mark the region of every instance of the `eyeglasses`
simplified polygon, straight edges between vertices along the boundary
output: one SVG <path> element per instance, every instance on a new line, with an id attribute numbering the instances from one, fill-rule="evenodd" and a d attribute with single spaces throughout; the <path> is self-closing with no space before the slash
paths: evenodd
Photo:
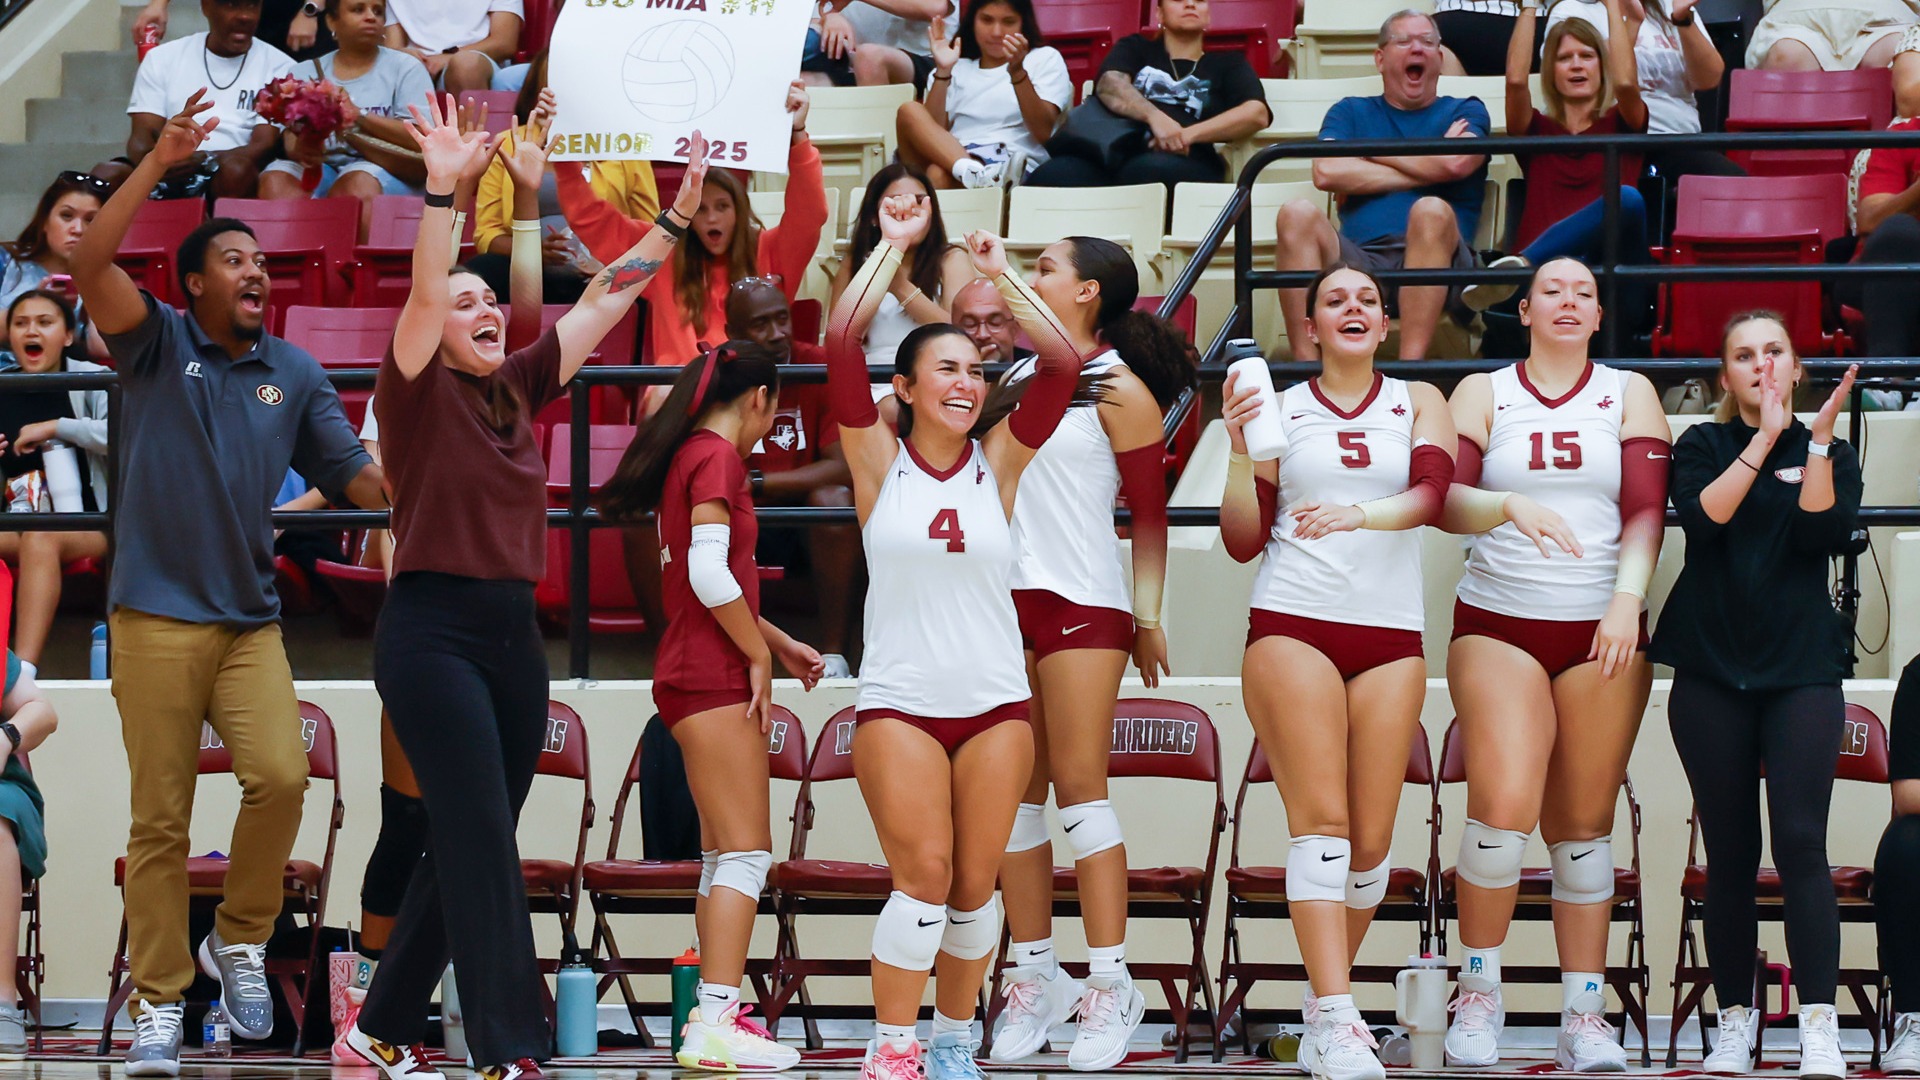
<path id="1" fill-rule="evenodd" d="M 70 170 L 58 173 L 57 182 L 61 184 L 86 188 L 99 193 L 105 193 L 111 188 L 111 184 L 107 181 L 88 173 Z"/>
<path id="2" fill-rule="evenodd" d="M 758 287 L 772 287 L 784 291 L 784 277 L 777 275 L 752 275 L 739 279 L 732 284 L 731 288 L 735 290 Z"/>
<path id="3" fill-rule="evenodd" d="M 1388 44 L 1400 48 L 1408 48 L 1416 42 L 1430 49 L 1437 49 L 1440 45 L 1440 36 L 1436 33 L 1414 35 L 1400 34 L 1389 35 Z"/>
<path id="4" fill-rule="evenodd" d="M 956 324 L 964 331 L 970 333 L 978 329 L 985 328 L 996 332 L 1005 329 L 1014 323 L 1010 317 L 996 314 L 983 319 L 961 318 Z"/>

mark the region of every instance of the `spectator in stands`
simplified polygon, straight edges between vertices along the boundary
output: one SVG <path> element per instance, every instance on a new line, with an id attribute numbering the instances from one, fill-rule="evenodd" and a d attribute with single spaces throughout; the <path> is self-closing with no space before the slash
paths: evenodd
<path id="1" fill-rule="evenodd" d="M 1542 91 L 1548 107 L 1544 113 L 1532 106 L 1528 67 L 1539 8 L 1531 1 L 1524 7 L 1510 39 L 1505 108 L 1509 135 L 1549 137 L 1645 131 L 1649 111 L 1641 95 L 1633 45 L 1638 29 L 1622 8 L 1625 0 L 1605 0 L 1605 13 L 1613 28 L 1605 41 L 1585 18 L 1563 19 L 1547 31 Z M 1495 261 L 1493 267 L 1536 266 L 1556 258 L 1571 257 L 1586 263 L 1600 263 L 1604 255 L 1604 154 L 1556 153 L 1542 150 L 1519 157 L 1527 179 L 1527 195 L 1515 242 L 1519 252 Z M 1639 154 L 1621 153 L 1617 255 L 1625 262 L 1647 261 L 1645 202 L 1631 181 L 1640 174 Z M 1481 311 L 1512 296 L 1518 287 L 1514 282 L 1469 285 L 1461 298 L 1470 307 Z"/>
<path id="2" fill-rule="evenodd" d="M 647 283 L 644 298 L 649 306 L 646 342 L 650 361 L 680 365 L 700 353 L 699 343 L 723 332 L 725 299 L 731 284 L 750 275 L 777 278 L 791 301 L 814 254 L 828 213 L 819 153 L 805 134 L 809 102 L 804 86 L 796 80 L 790 88 L 786 106 L 792 117 L 792 138 L 783 218 L 776 226 L 764 227 L 753 213 L 743 181 L 729 169 L 717 168 L 708 171 L 698 213 L 664 269 Z M 557 168 L 558 196 L 567 220 L 592 256 L 604 263 L 623 252 L 655 224 L 638 224 L 592 189 L 576 168 Z"/>
<path id="3" fill-rule="evenodd" d="M 1278 266 L 1284 270 L 1321 270 L 1337 260 L 1373 274 L 1405 268 L 1470 268 L 1475 260 L 1471 248 L 1484 200 L 1486 156 L 1465 152 L 1448 156 L 1330 157 L 1313 161 L 1314 182 L 1320 189 L 1334 193 L 1340 205 L 1341 225 L 1336 235 L 1320 202 L 1298 199 L 1283 206 L 1278 215 Z M 1477 98 L 1440 97 L 1437 92 L 1441 63 L 1439 34 L 1430 15 L 1405 10 L 1388 18 L 1380 28 L 1374 58 L 1384 84 L 1382 96 L 1343 98 L 1328 111 L 1319 133 L 1322 140 L 1413 138 L 1473 139 L 1487 135 L 1490 122 L 1484 104 Z M 1400 358 L 1424 359 L 1450 296 L 1446 286 L 1403 286 L 1396 294 L 1400 322 Z M 1280 289 L 1281 307 L 1294 355 L 1302 360 L 1318 357 L 1306 331 L 1305 288 Z"/>
<path id="4" fill-rule="evenodd" d="M 901 160 L 928 174 L 937 188 L 1011 186 L 1023 181 L 1030 170 L 1048 160 L 1044 145 L 1063 110 L 1072 105 L 1073 86 L 1063 57 L 1045 44 L 1031 0 L 970 0 L 955 39 L 945 37 L 944 20 L 936 20 L 929 31 L 935 65 L 922 102 L 906 102 L 897 114 Z"/>
<path id="5" fill-rule="evenodd" d="M 1854 224 L 1858 242 L 1853 261 L 1872 264 L 1899 264 L 1920 261 L 1920 148 L 1901 146 L 1864 150 L 1855 166 Z M 1920 305 L 1914 304 L 1911 283 L 1901 277 L 1876 275 L 1863 281 L 1842 281 L 1835 289 L 1840 302 L 1860 308 L 1865 318 L 1865 356 L 1913 356 L 1920 347 Z M 1920 117 L 1897 120 L 1890 131 L 1920 131 Z"/>
<path id="6" fill-rule="evenodd" d="M 262 0 L 260 17 L 255 36 L 300 61 L 315 59 L 334 49 L 336 44 L 324 20 L 321 0 Z M 153 28 L 155 42 L 165 37 L 168 22 L 168 0 L 149 0 L 136 17 L 133 28 L 133 38 L 137 45 L 146 29 Z"/>
<path id="7" fill-rule="evenodd" d="M 1014 363 L 1028 359 L 1037 354 L 1016 345 L 1019 325 L 1008 304 L 993 284 L 985 279 L 974 279 L 954 293 L 951 314 L 952 320 L 979 349 L 983 363 Z"/>
<path id="8" fill-rule="evenodd" d="M 914 86 L 917 97 L 935 68 L 929 46 L 931 21 L 948 18 L 957 10 L 952 0 L 821 0 L 816 26 L 810 27 L 807 50 L 803 53 L 803 71 L 811 74 L 811 85 L 865 86 L 903 84 Z"/>
<path id="9" fill-rule="evenodd" d="M 362 203 L 361 236 L 365 237 L 376 195 L 420 194 L 425 174 L 413 140 L 404 127 L 405 107 L 423 102 L 434 89 L 424 67 L 410 54 L 381 46 L 385 27 L 385 0 L 326 0 L 325 17 L 340 45 L 338 49 L 301 68 L 296 74 L 330 80 L 348 92 L 360 114 L 350 129 L 321 148 L 308 146 L 290 132 L 284 136 L 284 159 L 268 164 L 261 178 L 260 197 L 278 199 L 317 197 L 357 198 Z M 311 194 L 301 186 L 305 167 L 316 162 L 323 168 L 319 186 Z"/>
<path id="10" fill-rule="evenodd" d="M 1765 0 L 1766 12 L 1754 29 L 1744 58 L 1747 68 L 1787 71 L 1854 70 L 1888 66 L 1893 60 L 1902 32 L 1917 21 L 1915 9 L 1904 0 Z"/>
<path id="11" fill-rule="evenodd" d="M 153 189 L 153 198 L 167 199 L 197 196 L 250 198 L 255 195 L 261 171 L 279 150 L 280 129 L 261 121 L 252 106 L 256 95 L 269 81 L 294 71 L 293 59 L 256 36 L 262 0 L 201 0 L 209 30 L 157 46 L 140 62 L 128 108 L 132 126 L 124 156 L 94 167 L 91 173 L 113 184 L 122 183 L 152 150 L 169 117 L 181 112 L 193 94 L 208 104 L 209 133 L 190 157 L 176 163 Z"/>
<path id="12" fill-rule="evenodd" d="M 468 90 L 487 90 L 503 64 L 508 63 L 518 50 L 524 15 L 523 0 L 438 0 L 389 0 L 387 11 L 386 45 L 412 53 L 427 67 L 436 87 L 456 94 Z"/>
<path id="13" fill-rule="evenodd" d="M 852 226 L 847 259 L 842 260 L 831 287 L 832 302 L 837 304 L 853 274 L 880 241 L 879 214 L 883 199 L 903 194 L 932 200 L 931 221 L 924 235 L 903 253 L 902 261 L 864 337 L 867 364 L 892 365 L 900 342 L 918 326 L 948 321 L 952 295 L 974 277 L 972 262 L 963 248 L 949 243 L 938 204 L 925 177 L 911 166 L 895 162 L 879 171 L 866 188 L 857 221 Z"/>
<path id="14" fill-rule="evenodd" d="M 105 512 L 108 498 L 108 392 L 104 389 L 44 393 L 9 393 L 5 410 L 10 421 L 16 414 L 45 417 L 23 424 L 16 432 L 0 431 L 0 456 L 21 457 L 36 455 L 52 439 L 82 451 L 83 510 Z M 0 533 L 0 559 L 17 563 L 20 569 L 12 648 L 32 668 L 39 663 L 57 610 L 66 564 L 77 559 L 105 557 L 108 549 L 104 533 L 37 530 L 18 533 Z M 7 344 L 19 370 L 32 374 L 106 371 L 103 366 L 67 355 L 77 330 L 73 310 L 63 295 L 43 290 L 31 290 L 16 296 L 6 309 Z M 15 365 L 0 360 L 0 372 Z"/>
<path id="15" fill-rule="evenodd" d="M 0 698 L 0 758 L 0 822 L 9 827 L 0 827 L 0 878 L 9 884 L 0 891 L 0 925 L 11 946 L 0 975 L 0 1059 L 19 1060 L 27 1054 L 26 1016 L 21 1009 L 17 983 L 17 943 L 20 939 L 21 893 L 12 883 L 38 880 L 44 873 L 47 853 L 43 798 L 25 762 L 25 755 L 43 743 L 56 729 L 59 717 L 40 692 L 33 677 L 10 649 L 6 651 Z M 4 566 L 0 566 L 0 591 L 10 586 Z M 4 621 L 5 605 L 0 602 L 0 621 Z"/>
<path id="16" fill-rule="evenodd" d="M 1249 137 L 1272 121 L 1259 78 L 1242 51 L 1206 52 L 1204 35 L 1209 23 L 1208 0 L 1159 0 L 1160 32 L 1135 34 L 1121 39 L 1107 55 L 1095 83 L 1095 96 L 1110 112 L 1146 124 L 1146 148 L 1114 170 L 1086 158 L 1056 155 L 1026 180 L 1037 186 L 1076 187 L 1161 183 L 1170 188 L 1182 181 L 1218 182 L 1226 178 L 1225 161 L 1213 145 Z"/>
<path id="17" fill-rule="evenodd" d="M 1504 73 L 1506 64 L 1505 45 L 1519 16 L 1520 0 L 1436 0 L 1432 18 L 1442 42 L 1442 74 L 1457 76 L 1496 76 Z M 1565 4 L 1579 0 L 1560 0 Z"/>
<path id="18" fill-rule="evenodd" d="M 544 303 L 575 303 L 601 265 L 575 237 L 560 203 L 558 172 L 564 171 L 583 177 L 595 195 L 631 220 L 651 221 L 661 212 L 653 170 L 649 161 L 610 161 L 548 162 L 546 176 L 539 189 L 539 216 L 542 228 Z M 474 240 L 476 255 L 467 262 L 467 268 L 478 274 L 504 303 L 513 300 L 509 276 L 511 202 L 515 191 L 504 158 L 496 158 L 482 177 L 475 199 Z M 543 101 L 552 102 L 548 85 L 548 53 L 544 49 L 534 59 L 516 102 L 516 117 L 527 118 Z M 525 137 L 524 126 L 514 130 L 514 139 Z"/>
<path id="19" fill-rule="evenodd" d="M 1879 961 L 1891 984 L 1895 1017 L 1892 1041 L 1881 1057 L 1881 1070 L 1888 1075 L 1920 1075 L 1920 657 L 1906 664 L 1894 697 L 1888 726 L 1890 774 L 1894 817 L 1883 834 L 1874 863 L 1873 896 L 1879 935 Z"/>
<path id="20" fill-rule="evenodd" d="M 52 284 L 59 286 L 59 278 L 68 278 L 70 257 L 101 206 L 110 188 L 107 182 L 84 172 L 65 171 L 44 191 L 29 222 L 11 244 L 0 244 L 0 306 L 10 306 L 14 299 L 29 291 L 48 288 L 50 276 L 57 279 Z M 4 348 L 0 346 L 0 367 L 8 363 Z M 78 345 L 85 334 L 76 330 L 74 344 Z M 65 292 L 70 286 L 55 289 Z"/>
<path id="21" fill-rule="evenodd" d="M 1892 63 L 1892 75 L 1894 84 L 1896 115 L 1901 118 L 1920 116 L 1920 24 L 1906 29 L 1902 36 Z"/>
<path id="22" fill-rule="evenodd" d="M 260 1039 L 271 1032 L 274 1012 L 264 973 L 265 944 L 282 909 L 282 871 L 300 822 L 308 766 L 273 584 L 270 500 L 291 464 L 330 493 L 369 509 L 387 508 L 383 475 L 358 445 L 322 368 L 309 354 L 263 330 L 272 286 L 258 244 L 244 222 L 218 217 L 197 228 L 179 245 L 174 268 L 189 310 L 183 314 L 141 290 L 112 260 L 139 208 L 166 176 L 196 159 L 215 132 L 204 91 L 196 89 L 100 213 L 72 257 L 72 274 L 117 363 L 124 414 L 122 460 L 135 464 L 120 477 L 114 572 L 109 583 L 112 668 L 131 774 L 132 812 L 126 879 L 135 1035 L 127 1060 L 134 1075 L 174 1075 L 178 1068 L 185 991 L 196 974 L 191 944 L 181 933 L 188 901 L 183 864 L 188 849 L 195 748 L 208 721 L 234 752 L 234 769 L 247 793 L 232 833 L 224 895 L 211 936 L 199 944 L 203 964 L 220 973 L 222 999 L 237 1037 Z"/>

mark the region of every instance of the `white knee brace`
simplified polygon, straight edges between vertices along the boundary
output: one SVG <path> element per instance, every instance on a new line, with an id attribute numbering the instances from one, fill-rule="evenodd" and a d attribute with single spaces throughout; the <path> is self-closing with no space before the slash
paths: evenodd
<path id="1" fill-rule="evenodd" d="M 980 908 L 968 911 L 956 909 L 950 906 L 946 908 L 946 925 L 940 941 L 940 950 L 962 960 L 979 960 L 989 955 L 997 945 L 1000 937 L 1000 913 L 996 895 Z"/>
<path id="2" fill-rule="evenodd" d="M 944 906 L 926 903 L 895 889 L 891 894 L 876 922 L 872 946 L 872 956 L 883 963 L 909 971 L 927 971 L 933 967 L 947 925 L 947 912 Z"/>
<path id="3" fill-rule="evenodd" d="M 1549 845 L 1552 871 L 1552 900 L 1579 905 L 1590 905 L 1610 901 L 1614 894 L 1614 866 L 1610 836 L 1587 840 L 1568 840 Z"/>
<path id="4" fill-rule="evenodd" d="M 1051 842 L 1044 814 L 1044 805 L 1021 802 L 1019 806 L 1006 849 L 1007 853 L 1019 853 L 1043 846 Z"/>
<path id="5" fill-rule="evenodd" d="M 1104 799 L 1060 807 L 1059 813 L 1068 842 L 1077 862 L 1124 843 L 1120 824 L 1109 800 Z"/>
<path id="6" fill-rule="evenodd" d="M 1346 876 L 1345 905 L 1353 910 L 1368 910 L 1376 907 L 1383 901 L 1388 886 L 1391 857 L 1390 853 L 1379 861 L 1378 865 L 1369 870 L 1350 870 Z"/>
<path id="7" fill-rule="evenodd" d="M 771 853 L 765 850 L 724 852 L 717 856 L 717 863 L 709 888 L 726 887 L 757 901 L 761 895 L 773 862 Z"/>
<path id="8" fill-rule="evenodd" d="M 1500 889 L 1519 883 L 1529 834 L 1515 831 L 1494 828 L 1470 817 L 1463 832 L 1457 864 L 1458 876 L 1469 884 L 1488 889 Z"/>
<path id="9" fill-rule="evenodd" d="M 1351 856 L 1351 842 L 1346 838 L 1310 834 L 1291 838 L 1286 867 L 1286 894 L 1288 902 L 1315 901 L 1346 902 Z"/>
<path id="10" fill-rule="evenodd" d="M 720 854 L 719 850 L 703 850 L 701 854 L 701 872 L 697 892 L 699 896 L 706 897 L 709 893 L 715 875 Z"/>

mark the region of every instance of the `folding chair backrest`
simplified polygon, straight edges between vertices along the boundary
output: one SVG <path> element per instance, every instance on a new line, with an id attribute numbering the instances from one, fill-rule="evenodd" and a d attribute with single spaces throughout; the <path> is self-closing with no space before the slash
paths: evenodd
<path id="1" fill-rule="evenodd" d="M 589 487 L 596 490 L 610 479 L 629 446 L 637 434 L 638 428 L 632 425 L 606 425 L 596 424 L 589 427 Z M 554 424 L 551 430 L 547 480 L 550 485 L 570 485 L 572 475 L 571 424 Z"/>
<path id="2" fill-rule="evenodd" d="M 338 782 L 338 758 L 334 727 L 327 713 L 316 705 L 302 701 L 298 703 L 301 722 L 301 733 L 307 758 L 310 778 Z M 203 722 L 196 772 L 201 775 L 232 773 L 234 767 L 232 755 L 210 723 Z"/>
<path id="3" fill-rule="evenodd" d="M 843 198 L 839 188 L 828 188 L 825 193 L 828 213 L 815 250 L 816 257 L 830 255 L 839 235 Z M 782 190 L 749 191 L 750 206 L 755 216 L 759 218 L 763 226 L 771 228 L 779 224 L 784 216 L 786 192 Z M 855 208 L 857 210 L 857 193 Z"/>
<path id="4" fill-rule="evenodd" d="M 1172 217 L 1168 236 L 1196 243 L 1207 234 L 1224 209 L 1236 186 L 1230 183 L 1186 182 L 1175 187 Z M 1302 198 L 1325 207 L 1327 197 L 1309 181 L 1258 182 L 1251 187 L 1249 213 L 1252 219 L 1254 242 L 1271 243 L 1276 240 L 1277 211 L 1287 202 Z"/>
<path id="5" fill-rule="evenodd" d="M 1426 787 L 1433 783 L 1433 760 L 1423 727 L 1416 727 L 1412 739 L 1408 763 L 1404 778 L 1406 784 Z M 1275 778 L 1263 746 L 1256 740 L 1246 769 L 1245 782 L 1249 784 L 1264 784 L 1274 782 Z"/>
<path id="6" fill-rule="evenodd" d="M 371 247 L 411 247 L 417 238 L 420 220 L 424 213 L 424 199 L 417 195 L 381 195 L 375 196 L 365 244 Z"/>
<path id="7" fill-rule="evenodd" d="M 270 253 L 280 249 L 320 248 L 325 252 L 330 267 L 337 267 L 349 258 L 357 241 L 360 213 L 357 201 L 340 199 L 306 199 L 286 200 L 223 198 L 214 203 L 214 215 L 241 219 L 253 228 L 261 248 Z"/>
<path id="8" fill-rule="evenodd" d="M 1142 24 L 1141 4 L 1136 0 L 1049 0 L 1047 5 L 1046 28 L 1049 33 L 1058 32 L 1098 30 L 1110 30 L 1116 38 L 1128 35 L 1140 29 Z"/>
<path id="9" fill-rule="evenodd" d="M 514 91 L 469 90 L 460 92 L 458 98 L 459 104 L 476 104 L 484 102 L 488 108 L 486 127 L 489 132 L 497 134 L 512 128 L 515 120 L 514 112 L 519 94 Z"/>
<path id="10" fill-rule="evenodd" d="M 1887 67 L 1849 71 L 1817 71 L 1803 72 L 1739 70 L 1731 71 L 1727 124 L 1727 130 L 1881 130 L 1890 123 L 1893 111 L 1892 77 Z"/>
<path id="11" fill-rule="evenodd" d="M 1340 0 L 1340 2 L 1325 2 L 1309 5 L 1298 29 L 1303 33 L 1320 30 L 1374 34 L 1387 17 L 1399 11 L 1407 9 L 1431 11 L 1433 4 L 1420 2 L 1409 3 L 1402 0 Z"/>
<path id="12" fill-rule="evenodd" d="M 548 713 L 546 737 L 536 768 L 536 774 L 586 782 L 589 777 L 589 763 L 587 733 L 582 719 L 574 709 L 564 703 L 550 700 L 547 707 Z"/>
<path id="13" fill-rule="evenodd" d="M 1146 698 L 1126 698 L 1117 702 L 1108 772 L 1110 777 L 1151 777 L 1216 782 L 1220 779 L 1220 753 L 1215 727 L 1206 713 L 1195 705 L 1171 700 Z"/>
<path id="14" fill-rule="evenodd" d="M 805 780 L 808 784 L 850 779 L 854 777 L 852 750 L 855 727 L 855 708 L 847 707 L 836 713 L 822 731 L 813 749 Z"/>
<path id="15" fill-rule="evenodd" d="M 1194 337 L 1197 317 L 1197 300 L 1190 292 L 1176 308 L 1169 321 L 1183 334 L 1186 340 L 1192 341 Z M 1165 297 L 1157 295 L 1143 295 L 1137 297 L 1132 310 L 1153 314 L 1157 313 Z"/>
<path id="16" fill-rule="evenodd" d="M 1467 779 L 1465 760 L 1464 740 L 1460 722 L 1456 718 L 1450 722 L 1444 735 L 1438 779 L 1440 784 L 1464 783 Z"/>
<path id="17" fill-rule="evenodd" d="M 164 302 L 180 302 L 179 287 L 174 280 L 173 263 L 179 244 L 206 219 L 206 204 L 201 198 L 150 200 L 140 205 L 115 258 L 135 279 L 137 284 Z"/>
<path id="18" fill-rule="evenodd" d="M 1698 175 L 1682 176 L 1678 186 L 1675 232 L 1690 238 L 1723 238 L 1735 241 L 1743 237 L 1772 236 L 1804 232 L 1817 233 L 1823 245 L 1848 233 L 1846 176 L 1838 174 L 1776 177 L 1721 177 Z"/>
<path id="19" fill-rule="evenodd" d="M 1845 713 L 1845 728 L 1834 779 L 1880 784 L 1890 783 L 1890 770 L 1888 736 L 1884 726 L 1876 714 L 1862 705 L 1847 703 Z"/>
<path id="20" fill-rule="evenodd" d="M 313 355 L 323 366 L 378 366 L 391 340 L 401 308 L 343 308 L 303 305 L 287 309 L 283 337 Z"/>
<path id="21" fill-rule="evenodd" d="M 1306 136 L 1317 135 L 1327 111 L 1338 101 L 1351 96 L 1377 96 L 1380 91 L 1380 78 L 1376 75 L 1339 78 L 1297 79 L 1264 79 L 1262 84 L 1273 118 L 1265 132 Z"/>
<path id="22" fill-rule="evenodd" d="M 786 707 L 776 704 L 771 709 L 772 730 L 769 739 L 769 770 L 771 779 L 798 783 L 806 778 L 808 761 L 804 728 L 798 718 Z"/>

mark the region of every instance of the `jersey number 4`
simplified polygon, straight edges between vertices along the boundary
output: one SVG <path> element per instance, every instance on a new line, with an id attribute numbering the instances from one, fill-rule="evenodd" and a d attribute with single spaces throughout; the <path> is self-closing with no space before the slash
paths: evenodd
<path id="1" fill-rule="evenodd" d="M 1365 432 L 1358 431 L 1337 432 L 1337 442 L 1342 452 L 1340 463 L 1347 468 L 1360 469 L 1369 467 L 1371 463 L 1370 451 L 1365 442 Z"/>
<path id="2" fill-rule="evenodd" d="M 1560 470 L 1578 470 L 1582 464 L 1582 455 L 1578 440 L 1578 432 L 1563 431 L 1550 433 L 1535 432 L 1530 435 L 1531 456 L 1529 466 L 1530 470 L 1545 470 L 1549 468 Z M 1547 455 L 1547 446 L 1550 437 L 1552 456 Z"/>
<path id="3" fill-rule="evenodd" d="M 929 539 L 946 541 L 946 550 L 950 553 L 965 553 L 965 540 L 957 511 L 953 509 L 944 509 L 937 512 L 929 526 Z"/>

